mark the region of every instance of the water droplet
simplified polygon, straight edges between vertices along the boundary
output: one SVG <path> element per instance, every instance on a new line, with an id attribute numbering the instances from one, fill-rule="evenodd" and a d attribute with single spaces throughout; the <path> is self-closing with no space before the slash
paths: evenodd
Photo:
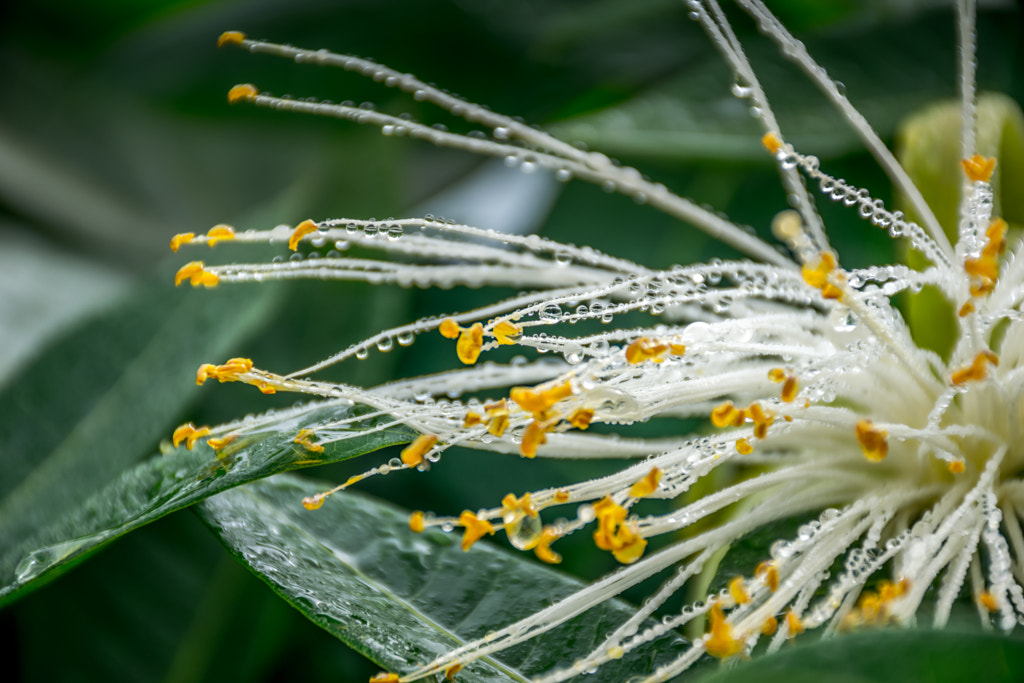
<path id="1" fill-rule="evenodd" d="M 517 519 L 510 524 L 506 523 L 506 533 L 510 543 L 519 550 L 529 550 L 536 546 L 540 538 L 542 531 L 542 523 L 539 515 L 527 515 L 519 515 Z"/>

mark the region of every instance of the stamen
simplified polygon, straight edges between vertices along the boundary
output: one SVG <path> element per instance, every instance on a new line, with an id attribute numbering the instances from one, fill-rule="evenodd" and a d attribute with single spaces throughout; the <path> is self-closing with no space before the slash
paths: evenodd
<path id="1" fill-rule="evenodd" d="M 471 546 L 486 534 L 493 535 L 495 531 L 494 527 L 487 520 L 481 519 L 475 514 L 467 510 L 462 512 L 459 518 L 459 524 L 465 528 L 464 532 L 461 547 L 463 551 L 468 551 Z"/>
<path id="2" fill-rule="evenodd" d="M 888 453 L 888 444 L 887 442 L 888 432 L 874 427 L 872 421 L 868 419 L 863 419 L 858 422 L 856 426 L 856 433 L 857 439 L 860 444 L 865 457 L 871 462 L 880 462 L 885 459 Z"/>
<path id="3" fill-rule="evenodd" d="M 227 99 L 230 104 L 234 104 L 245 101 L 252 101 L 260 94 L 258 89 L 253 84 L 240 84 L 232 87 L 228 92 Z"/>
<path id="4" fill-rule="evenodd" d="M 712 656 L 724 659 L 735 655 L 742 651 L 743 645 L 741 640 L 733 636 L 732 628 L 726 621 L 721 604 L 716 602 L 709 613 L 710 623 L 709 633 L 704 642 L 704 650 Z"/>
<path id="5" fill-rule="evenodd" d="M 987 158 L 975 153 L 971 158 L 961 160 L 961 165 L 964 172 L 970 181 L 975 182 L 989 182 L 996 164 L 996 159 L 991 157 Z"/>
<path id="6" fill-rule="evenodd" d="M 438 442 L 438 436 L 431 434 L 422 434 L 401 452 L 401 459 L 404 464 L 409 467 L 416 467 L 422 463 L 426 454 Z"/>

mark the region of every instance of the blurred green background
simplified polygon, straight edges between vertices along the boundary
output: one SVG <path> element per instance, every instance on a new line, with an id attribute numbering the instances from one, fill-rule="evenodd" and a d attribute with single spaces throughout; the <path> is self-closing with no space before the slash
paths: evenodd
<path id="1" fill-rule="evenodd" d="M 57 449 L 73 450 L 76 431 L 97 407 L 103 383 L 163 325 L 175 326 L 213 294 L 171 289 L 173 270 L 191 258 L 264 259 L 267 252 L 224 245 L 208 256 L 170 255 L 166 243 L 175 232 L 202 232 L 219 222 L 260 229 L 313 217 L 382 217 L 431 212 L 489 227 L 511 224 L 659 267 L 733 254 L 698 233 L 632 201 L 577 182 L 563 186 L 546 177 L 528 179 L 470 155 L 383 136 L 352 124 L 226 105 L 225 92 L 236 82 L 252 82 L 269 92 L 376 103 L 383 110 L 468 131 L 466 124 L 358 76 L 215 47 L 217 34 L 230 28 L 270 40 L 366 56 L 636 165 L 652 178 L 765 234 L 771 217 L 786 205 L 773 166 L 758 144 L 758 126 L 729 91 L 732 78 L 699 28 L 675 1 L 347 0 L 338 1 L 160 2 L 38 0 L 0 5 L 0 391 L 0 518 L 18 513 L 12 494 L 27 482 L 42 482 L 40 499 L 82 500 L 121 470 L 157 451 L 160 440 L 185 419 L 207 424 L 282 404 L 239 386 L 194 387 L 187 372 L 154 362 L 146 395 L 169 396 L 160 411 L 120 414 L 123 424 L 147 423 L 124 449 L 76 455 L 83 477 L 48 491 L 43 468 Z M 10 651 L 6 669 L 23 681 L 364 680 L 378 669 L 293 611 L 232 559 L 188 511 L 171 515 L 116 542 L 41 590 L 0 611 L 0 639 Z M 929 102 L 956 95 L 953 12 L 930 2 L 821 2 L 788 0 L 771 4 L 888 140 L 902 117 Z M 216 319 L 191 336 L 199 350 L 223 341 L 223 356 L 250 356 L 262 367 L 285 372 L 314 362 L 375 330 L 425 315 L 459 310 L 494 297 L 484 291 L 424 292 L 341 284 L 240 289 L 229 295 L 240 315 L 219 328 Z M 828 170 L 889 200 L 888 184 L 835 114 L 743 16 L 729 10 L 790 139 L 800 150 L 821 155 Z M 391 476 L 364 489 L 410 508 L 454 512 L 496 501 L 507 492 L 578 479 L 580 465 L 451 454 L 430 475 Z M 980 85 L 1024 101 L 1021 13 L 1011 4 L 992 3 L 979 17 Z M 455 353 L 442 339 L 423 341 L 340 369 L 333 376 L 364 385 L 450 366 Z M 895 252 L 884 233 L 863 224 L 848 210 L 822 202 L 820 207 L 845 266 L 891 261 Z M 612 568 L 609 560 L 566 542 L 564 568 L 591 579 Z M 335 480 L 366 467 L 361 461 L 314 473 Z M 110 325 L 125 330 L 124 339 L 108 340 Z"/>

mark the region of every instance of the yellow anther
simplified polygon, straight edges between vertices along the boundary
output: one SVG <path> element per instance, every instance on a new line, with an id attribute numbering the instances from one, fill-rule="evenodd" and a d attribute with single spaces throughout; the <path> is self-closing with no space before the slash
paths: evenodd
<path id="1" fill-rule="evenodd" d="M 833 252 L 822 252 L 816 264 L 804 264 L 802 268 L 802 276 L 807 284 L 821 291 L 825 299 L 842 299 L 842 290 L 840 286 L 844 281 L 844 276 L 838 269 L 837 261 Z"/>
<path id="2" fill-rule="evenodd" d="M 776 132 L 768 132 L 762 137 L 761 142 L 764 147 L 773 155 L 778 153 L 784 144 Z"/>
<path id="3" fill-rule="evenodd" d="M 237 439 L 238 434 L 230 434 L 221 438 L 209 438 L 207 441 L 207 445 L 215 451 L 219 451 Z"/>
<path id="4" fill-rule="evenodd" d="M 721 604 L 715 602 L 709 614 L 710 620 L 709 632 L 704 642 L 705 651 L 714 657 L 725 658 L 738 654 L 743 648 L 742 641 L 733 635 L 732 628 L 726 620 Z"/>
<path id="5" fill-rule="evenodd" d="M 778 628 L 778 621 L 776 617 L 770 615 L 762 624 L 761 629 L 761 633 L 766 636 L 774 635 Z"/>
<path id="6" fill-rule="evenodd" d="M 241 375 L 247 373 L 252 369 L 253 365 L 252 360 L 245 358 L 232 358 L 224 364 L 217 366 L 210 364 L 203 364 L 197 369 L 196 380 L 197 385 L 201 385 L 208 379 L 216 379 L 222 382 L 231 382 L 239 380 Z"/>
<path id="7" fill-rule="evenodd" d="M 316 231 L 318 227 L 316 223 L 310 219 L 307 219 L 298 224 L 291 233 L 288 244 L 290 250 L 296 251 L 299 243 L 305 236 Z"/>
<path id="8" fill-rule="evenodd" d="M 771 592 L 775 592 L 778 588 L 779 584 L 779 575 L 777 566 L 775 562 L 770 560 L 766 560 L 761 562 L 755 569 L 755 577 L 760 578 L 765 584 Z"/>
<path id="9" fill-rule="evenodd" d="M 799 388 L 798 379 L 794 376 L 786 377 L 780 397 L 783 402 L 793 402 L 798 394 Z"/>
<path id="10" fill-rule="evenodd" d="M 556 564 L 561 562 L 561 556 L 550 548 L 551 544 L 563 535 L 552 526 L 548 525 L 543 528 L 540 538 L 537 544 L 534 548 L 535 555 L 542 561 L 549 564 Z"/>
<path id="11" fill-rule="evenodd" d="M 747 604 L 751 599 L 745 587 L 745 579 L 741 576 L 736 576 L 728 583 L 728 589 L 731 597 L 737 605 Z"/>
<path id="12" fill-rule="evenodd" d="M 639 560 L 642 556 L 645 550 L 647 543 L 646 539 L 638 535 L 631 535 L 628 541 L 624 542 L 621 548 L 611 550 L 614 558 L 619 562 L 623 564 L 631 564 Z"/>
<path id="13" fill-rule="evenodd" d="M 313 429 L 305 428 L 300 430 L 293 440 L 293 442 L 302 446 L 308 451 L 317 452 L 323 452 L 324 450 L 323 446 L 317 443 L 311 441 L 311 437 L 315 434 Z"/>
<path id="14" fill-rule="evenodd" d="M 572 388 L 570 382 L 567 380 L 558 384 L 546 388 L 540 387 L 533 388 L 525 387 L 514 387 L 510 392 L 510 398 L 525 411 L 532 413 L 537 419 L 546 419 L 546 411 L 559 401 L 572 396 Z"/>
<path id="15" fill-rule="evenodd" d="M 400 679 L 398 674 L 386 672 L 381 672 L 369 679 L 369 683 L 398 683 Z"/>
<path id="16" fill-rule="evenodd" d="M 589 427 L 594 415 L 594 411 L 592 409 L 584 408 L 577 409 L 567 418 L 569 423 L 574 427 L 578 429 L 585 430 Z"/>
<path id="17" fill-rule="evenodd" d="M 963 458 L 949 461 L 948 467 L 949 471 L 953 474 L 962 474 L 965 470 L 965 462 Z"/>
<path id="18" fill-rule="evenodd" d="M 669 346 L 669 350 L 670 354 L 678 356 L 683 356 L 686 352 L 686 346 L 682 344 L 670 343 Z"/>
<path id="19" fill-rule="evenodd" d="M 197 440 L 210 435 L 210 429 L 206 427 L 197 428 L 191 421 L 176 428 L 172 435 L 172 444 L 177 447 L 184 441 L 188 450 L 192 449 L 194 444 Z"/>
<path id="20" fill-rule="evenodd" d="M 483 418 L 479 414 L 475 412 L 469 411 L 465 416 L 463 422 L 463 428 L 468 428 L 483 423 Z"/>
<path id="21" fill-rule="evenodd" d="M 969 275 L 988 280 L 994 281 L 998 278 L 999 263 L 996 258 L 987 258 L 983 256 L 976 258 L 969 258 L 965 260 L 964 269 Z"/>
<path id="22" fill-rule="evenodd" d="M 509 425 L 509 413 L 506 401 L 503 399 L 496 403 L 488 404 L 484 406 L 487 417 L 487 423 L 488 433 L 500 438 Z"/>
<path id="23" fill-rule="evenodd" d="M 467 365 L 471 365 L 476 362 L 480 354 L 483 341 L 483 328 L 482 324 L 478 322 L 473 324 L 471 327 L 462 329 L 457 344 L 457 355 L 460 361 Z"/>
<path id="24" fill-rule="evenodd" d="M 768 427 L 772 425 L 774 421 L 774 413 L 764 410 L 759 403 L 755 402 L 750 405 L 743 413 L 754 422 L 755 426 L 754 431 L 754 436 L 761 439 L 765 438 Z"/>
<path id="25" fill-rule="evenodd" d="M 191 242 L 194 238 L 195 234 L 191 232 L 186 233 L 181 233 L 174 236 L 170 241 L 170 248 L 173 252 L 177 252 L 181 245 Z"/>
<path id="26" fill-rule="evenodd" d="M 995 596 L 990 591 L 984 591 L 978 594 L 977 599 L 978 603 L 988 611 L 991 612 L 997 612 L 999 609 L 999 603 Z"/>
<path id="27" fill-rule="evenodd" d="M 263 380 L 259 380 L 254 382 L 249 382 L 259 389 L 262 394 L 269 395 L 276 394 L 277 390 L 274 386 L 270 385 L 267 381 Z"/>
<path id="28" fill-rule="evenodd" d="M 233 240 L 235 237 L 235 232 L 232 227 L 224 224 L 218 224 L 209 230 L 206 235 L 209 246 L 214 247 L 219 242 Z"/>
<path id="29" fill-rule="evenodd" d="M 620 659 L 624 656 L 625 652 L 624 648 L 620 646 L 616 645 L 611 647 L 607 651 L 607 656 L 611 659 Z"/>
<path id="30" fill-rule="evenodd" d="M 520 445 L 520 451 L 523 456 L 529 458 L 534 458 L 539 446 L 546 443 L 546 431 L 550 428 L 547 424 L 543 422 L 535 420 L 528 425 L 523 434 Z"/>
<path id="31" fill-rule="evenodd" d="M 521 327 L 507 320 L 501 320 L 492 327 L 491 333 L 500 345 L 511 345 L 517 343 L 522 336 L 523 332 Z"/>
<path id="32" fill-rule="evenodd" d="M 795 612 L 791 611 L 786 613 L 786 624 L 788 629 L 788 633 L 791 638 L 804 632 L 805 627 L 800 617 Z"/>
<path id="33" fill-rule="evenodd" d="M 748 455 L 753 452 L 753 448 L 751 444 L 747 438 L 741 438 L 737 440 L 735 445 L 738 453 L 742 455 Z"/>
<path id="34" fill-rule="evenodd" d="M 647 360 L 659 363 L 664 360 L 664 356 L 669 350 L 669 345 L 661 342 L 653 341 L 647 338 L 643 337 L 632 341 L 627 347 L 625 351 L 625 359 L 631 364 L 637 364 Z"/>
<path id="35" fill-rule="evenodd" d="M 409 527 L 413 532 L 422 533 L 425 528 L 425 514 L 421 511 L 414 511 L 410 516 L 408 521 Z"/>
<path id="36" fill-rule="evenodd" d="M 190 282 L 194 287 L 200 284 L 200 280 L 204 272 L 206 272 L 203 268 L 203 261 L 191 261 L 178 268 L 177 272 L 174 276 L 174 286 L 177 287 L 186 280 Z"/>
<path id="37" fill-rule="evenodd" d="M 477 515 L 467 510 L 462 512 L 459 518 L 459 524 L 464 527 L 464 532 L 461 544 L 462 551 L 467 551 L 472 545 L 486 534 L 493 535 L 495 532 L 494 527 L 486 520 L 479 519 Z"/>
<path id="38" fill-rule="evenodd" d="M 438 436 L 431 434 L 423 434 L 419 436 L 401 452 L 401 459 L 404 464 L 409 467 L 415 467 L 422 463 L 426 454 L 438 442 Z"/>
<path id="39" fill-rule="evenodd" d="M 454 339 L 459 336 L 461 329 L 455 320 L 449 317 L 444 319 L 439 325 L 438 330 L 443 336 L 449 339 Z"/>
<path id="40" fill-rule="evenodd" d="M 998 366 L 998 356 L 990 350 L 983 350 L 977 354 L 970 365 L 959 369 L 953 372 L 951 376 L 951 381 L 954 386 L 960 386 L 968 382 L 980 381 L 985 379 L 988 375 L 988 364 Z"/>
<path id="41" fill-rule="evenodd" d="M 565 490 L 557 490 L 554 496 L 556 502 L 561 503 L 567 503 L 570 499 L 570 493 Z"/>
<path id="42" fill-rule="evenodd" d="M 322 507 L 326 499 L 326 495 L 319 493 L 312 496 L 305 497 L 302 502 L 304 508 L 308 510 L 316 510 Z"/>
<path id="43" fill-rule="evenodd" d="M 641 498 L 650 495 L 656 491 L 659 485 L 662 476 L 662 472 L 659 468 L 654 467 L 641 479 L 632 485 L 629 490 L 629 495 L 636 498 Z"/>
<path id="44" fill-rule="evenodd" d="M 521 498 L 517 498 L 514 494 L 510 493 L 505 496 L 502 500 L 502 506 L 508 515 L 525 516 L 536 517 L 538 513 L 532 502 L 530 493 L 526 491 Z"/>
<path id="45" fill-rule="evenodd" d="M 463 668 L 462 664 L 456 663 L 447 668 L 445 671 L 445 679 L 449 681 L 454 680 L 455 675 Z"/>
<path id="46" fill-rule="evenodd" d="M 721 428 L 729 426 L 740 426 L 744 420 L 744 413 L 735 406 L 732 401 L 725 401 L 713 409 L 710 415 L 712 423 L 715 427 Z"/>
<path id="47" fill-rule="evenodd" d="M 259 91 L 253 84 L 240 84 L 232 87 L 229 91 L 227 98 L 229 103 L 234 104 L 243 101 L 250 101 L 259 95 Z"/>
<path id="48" fill-rule="evenodd" d="M 989 181 L 996 165 L 996 159 L 992 157 L 987 158 L 975 153 L 971 158 L 961 160 L 962 167 L 969 180 L 976 182 L 980 181 L 987 182 Z"/>
<path id="49" fill-rule="evenodd" d="M 627 510 L 618 504 L 608 495 L 593 506 L 598 528 L 593 535 L 595 543 L 599 549 L 611 551 L 616 559 L 621 563 L 628 564 L 635 562 L 641 557 L 647 544 L 646 540 L 636 533 L 635 525 L 626 522 Z"/>
<path id="50" fill-rule="evenodd" d="M 227 45 L 242 45 L 242 44 L 246 37 L 244 33 L 237 31 L 225 31 L 218 37 L 217 44 L 218 48 Z"/>
<path id="51" fill-rule="evenodd" d="M 888 446 L 887 439 L 888 433 L 884 430 L 874 427 L 872 421 L 867 419 L 863 419 L 856 424 L 856 435 L 865 456 L 870 462 L 880 462 L 887 456 L 888 450 Z"/>
<path id="52" fill-rule="evenodd" d="M 780 368 L 774 368 L 769 371 L 769 379 L 773 382 L 783 384 L 781 395 L 782 402 L 793 402 L 798 394 L 799 388 L 798 381 L 795 375 Z"/>

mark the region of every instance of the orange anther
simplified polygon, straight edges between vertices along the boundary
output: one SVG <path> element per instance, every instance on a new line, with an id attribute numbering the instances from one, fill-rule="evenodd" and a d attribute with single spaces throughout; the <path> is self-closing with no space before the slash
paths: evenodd
<path id="1" fill-rule="evenodd" d="M 725 658 L 738 654 L 742 649 L 742 641 L 733 635 L 731 626 L 727 622 L 722 607 L 719 603 L 715 603 L 712 607 L 709 615 L 710 619 L 709 633 L 704 642 L 705 651 L 714 657 Z"/>
<path id="2" fill-rule="evenodd" d="M 953 474 L 962 474 L 965 470 L 965 461 L 962 459 L 957 459 L 949 462 L 948 467 L 949 471 Z"/>
<path id="3" fill-rule="evenodd" d="M 669 345 L 643 337 L 635 340 L 628 345 L 625 351 L 625 359 L 631 364 L 637 364 L 647 360 L 659 363 L 664 360 L 663 355 L 669 351 Z"/>
<path id="4" fill-rule="evenodd" d="M 992 157 L 985 158 L 977 153 L 968 159 L 962 159 L 961 164 L 964 171 L 967 176 L 972 182 L 989 181 L 996 165 L 996 159 Z"/>
<path id="5" fill-rule="evenodd" d="M 769 380 L 775 383 L 780 383 L 784 382 L 788 375 L 786 371 L 782 368 L 771 368 L 768 373 Z"/>
<path id="6" fill-rule="evenodd" d="M 961 368 L 953 372 L 951 376 L 951 381 L 954 386 L 960 386 L 968 382 L 984 380 L 988 375 L 988 364 L 998 366 L 998 356 L 990 350 L 983 350 L 977 354 L 970 365 Z"/>
<path id="7" fill-rule="evenodd" d="M 294 229 L 289 239 L 288 245 L 290 250 L 296 251 L 299 243 L 303 237 L 313 232 L 317 231 L 318 227 L 316 223 L 309 218 L 299 223 Z"/>
<path id="8" fill-rule="evenodd" d="M 369 683 L 399 683 L 400 678 L 397 674 L 385 672 L 381 672 L 369 679 Z"/>
<path id="9" fill-rule="evenodd" d="M 463 428 L 468 428 L 474 426 L 483 422 L 483 418 L 479 414 L 475 412 L 469 411 L 465 416 L 463 422 Z"/>
<path id="10" fill-rule="evenodd" d="M 181 245 L 189 243 L 194 239 L 195 233 L 189 232 L 187 233 L 181 233 L 174 236 L 170 242 L 170 248 L 173 252 L 177 252 Z"/>
<path id="11" fill-rule="evenodd" d="M 302 501 L 303 507 L 308 510 L 316 510 L 322 507 L 326 499 L 325 494 L 314 494 L 316 495 L 305 497 Z"/>
<path id="12" fill-rule="evenodd" d="M 988 591 L 980 592 L 977 597 L 978 603 L 988 611 L 991 612 L 995 612 L 999 610 L 999 605 L 998 601 L 994 595 Z"/>
<path id="13" fill-rule="evenodd" d="M 807 284 L 821 291 L 824 298 L 829 299 L 841 299 L 843 294 L 840 286 L 844 281 L 844 277 L 838 266 L 835 255 L 831 252 L 822 252 L 816 264 L 804 264 L 802 268 L 802 276 Z"/>
<path id="14" fill-rule="evenodd" d="M 244 33 L 237 31 L 225 31 L 218 37 L 217 44 L 218 48 L 227 45 L 242 45 L 242 44 L 246 37 Z"/>
<path id="15" fill-rule="evenodd" d="M 307 428 L 301 429 L 293 440 L 294 443 L 301 445 L 308 451 L 317 452 L 323 452 L 324 450 L 323 446 L 310 440 L 314 434 L 314 430 Z"/>
<path id="16" fill-rule="evenodd" d="M 778 620 L 773 616 L 769 616 L 762 624 L 761 629 L 761 633 L 766 636 L 774 635 L 778 627 Z"/>
<path id="17" fill-rule="evenodd" d="M 463 668 L 461 664 L 455 663 L 447 668 L 445 671 L 445 679 L 449 681 L 453 680 L 456 674 Z"/>
<path id="18" fill-rule="evenodd" d="M 779 576 L 778 569 L 774 561 L 767 560 L 761 562 L 755 569 L 754 576 L 762 579 L 771 592 L 775 592 L 778 588 L 779 584 Z"/>
<path id="19" fill-rule="evenodd" d="M 220 241 L 224 241 L 233 240 L 235 237 L 235 230 L 230 226 L 222 224 L 218 224 L 209 230 L 206 235 L 208 243 L 211 247 L 215 246 Z"/>
<path id="20" fill-rule="evenodd" d="M 520 446 L 520 451 L 523 456 L 529 458 L 535 457 L 539 446 L 546 443 L 546 434 L 547 426 L 542 422 L 535 420 L 529 424 L 523 434 Z"/>
<path id="21" fill-rule="evenodd" d="M 220 438 L 209 438 L 207 441 L 207 445 L 215 451 L 219 451 L 220 450 L 237 439 L 238 434 L 231 434 Z"/>
<path id="22" fill-rule="evenodd" d="M 887 456 L 888 450 L 887 438 L 888 434 L 886 431 L 874 427 L 872 421 L 867 419 L 863 419 L 856 424 L 856 435 L 865 456 L 870 462 L 880 462 Z"/>
<path id="23" fill-rule="evenodd" d="M 560 538 L 562 534 L 551 525 L 543 527 L 540 538 L 534 549 L 535 555 L 542 561 L 549 564 L 556 564 L 561 562 L 562 557 L 551 549 L 551 543 Z"/>
<path id="24" fill-rule="evenodd" d="M 258 90 L 253 84 L 240 84 L 232 87 L 229 91 L 227 98 L 229 103 L 234 104 L 243 101 L 250 101 L 260 94 Z"/>
<path id="25" fill-rule="evenodd" d="M 560 503 L 567 503 L 570 499 L 570 495 L 568 491 L 564 490 L 557 490 L 554 496 L 555 500 Z"/>
<path id="26" fill-rule="evenodd" d="M 473 513 L 467 510 L 462 513 L 459 518 L 459 522 L 464 528 L 464 532 L 461 547 L 463 551 L 467 551 L 472 545 L 486 534 L 494 535 L 495 531 L 492 525 L 486 520 L 481 520 Z"/>
<path id="27" fill-rule="evenodd" d="M 414 467 L 423 462 L 425 454 L 438 442 L 438 436 L 431 434 L 423 434 L 419 436 L 401 452 L 401 459 L 404 464 L 409 467 Z"/>
<path id="28" fill-rule="evenodd" d="M 425 517 L 423 511 L 414 511 L 410 516 L 408 521 L 409 527 L 413 532 L 420 533 L 424 531 L 425 527 Z"/>
<path id="29" fill-rule="evenodd" d="M 483 341 L 483 327 L 479 322 L 474 324 L 469 328 L 462 329 L 457 344 L 457 355 L 460 361 L 467 365 L 471 365 L 475 363 L 479 357 Z"/>
<path id="30" fill-rule="evenodd" d="M 713 409 L 710 416 L 712 423 L 715 427 L 722 428 L 728 426 L 738 426 L 742 424 L 744 420 L 744 414 L 730 401 L 725 401 Z"/>
<path id="31" fill-rule="evenodd" d="M 741 576 L 734 577 L 729 583 L 728 587 L 730 595 L 737 605 L 747 604 L 751 599 L 745 587 L 745 579 Z"/>
<path id="32" fill-rule="evenodd" d="M 798 394 L 799 388 L 798 381 L 795 376 L 788 376 L 784 382 L 781 394 L 781 400 L 784 402 L 793 402 Z"/>
<path id="33" fill-rule="evenodd" d="M 507 320 L 501 320 L 492 327 L 491 333 L 500 345 L 511 345 L 517 343 L 522 336 L 523 331 L 521 327 Z"/>
<path id="34" fill-rule="evenodd" d="M 629 495 L 636 498 L 641 498 L 650 495 L 656 491 L 659 485 L 662 476 L 662 472 L 659 468 L 654 467 L 641 479 L 632 485 L 629 490 Z"/>
<path id="35" fill-rule="evenodd" d="M 454 319 L 449 317 L 442 320 L 438 328 L 439 332 L 445 337 L 450 339 L 454 339 L 458 337 L 461 329 Z"/>
<path id="36" fill-rule="evenodd" d="M 175 276 L 175 286 L 178 286 L 187 279 L 192 280 L 198 275 L 203 272 L 203 262 L 199 261 L 194 261 L 186 264 L 179 269 Z"/>
<path id="37" fill-rule="evenodd" d="M 801 634 L 805 630 L 805 626 L 799 616 L 795 612 L 791 611 L 786 613 L 786 623 L 789 635 L 791 637 Z"/>
<path id="38" fill-rule="evenodd" d="M 568 418 L 568 422 L 577 429 L 586 430 L 593 419 L 594 413 L 593 409 L 583 408 L 579 408 L 572 413 Z"/>
<path id="39" fill-rule="evenodd" d="M 749 441 L 745 438 L 741 438 L 736 441 L 736 448 L 738 453 L 742 455 L 748 455 L 753 452 L 753 448 Z"/>
<path id="40" fill-rule="evenodd" d="M 778 153 L 782 147 L 783 143 L 779 136 L 774 132 L 768 132 L 762 137 L 761 142 L 764 147 L 773 155 Z"/>

